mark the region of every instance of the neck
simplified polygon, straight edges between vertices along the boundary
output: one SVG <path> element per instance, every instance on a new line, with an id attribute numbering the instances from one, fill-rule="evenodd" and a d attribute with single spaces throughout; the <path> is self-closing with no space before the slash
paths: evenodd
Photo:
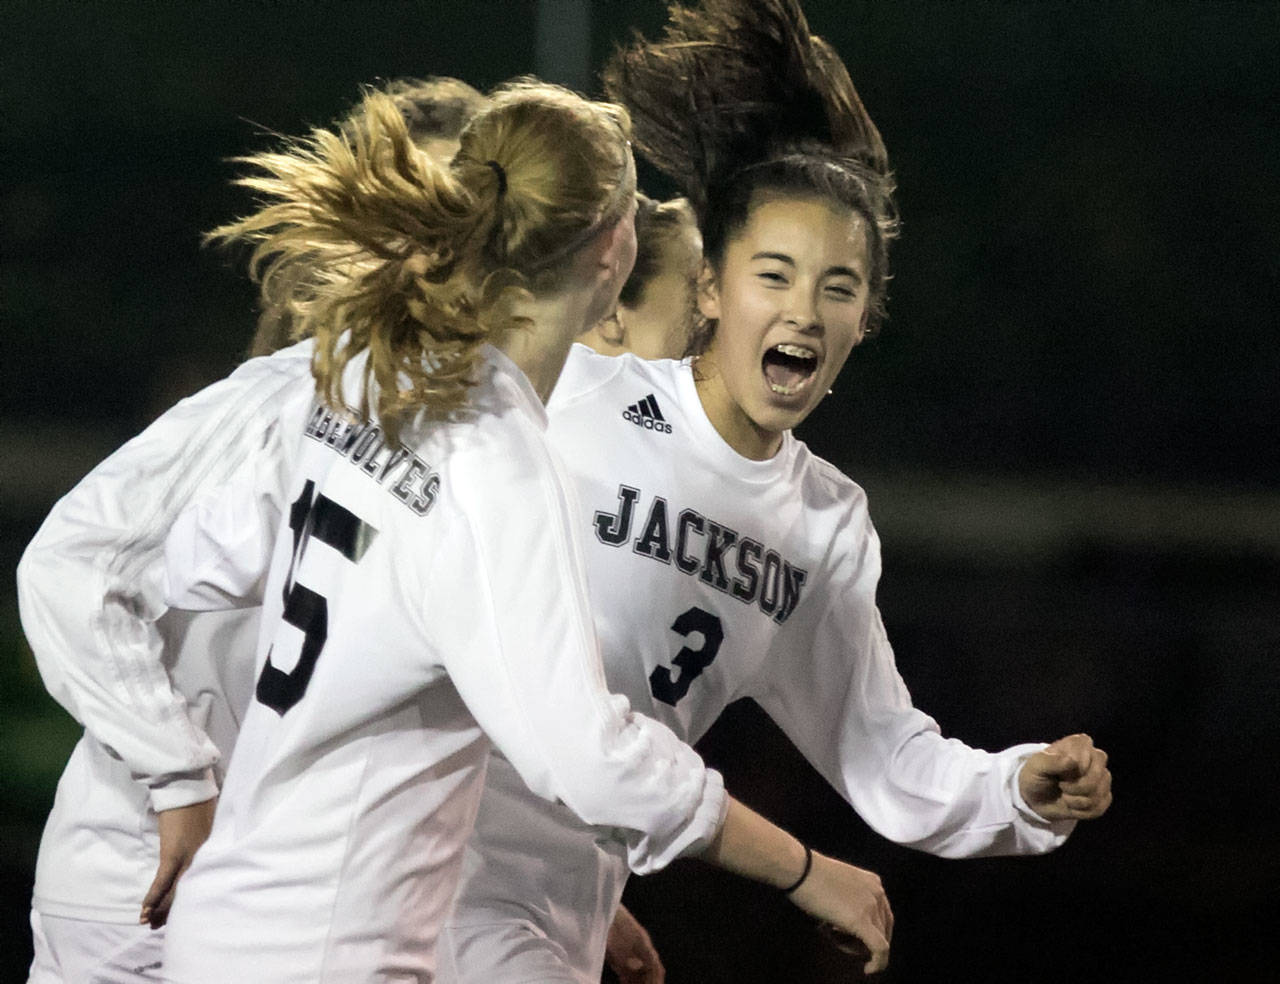
<path id="1" fill-rule="evenodd" d="M 576 339 L 579 343 L 583 344 L 600 354 L 608 356 L 617 356 L 630 351 L 626 343 L 619 341 L 614 341 L 604 336 L 597 327 L 591 327 Z"/>
<path id="2" fill-rule="evenodd" d="M 712 364 L 704 357 L 695 361 L 693 370 L 696 391 L 708 419 L 727 444 L 740 455 L 750 460 L 765 461 L 775 456 L 782 445 L 782 434 L 759 426 L 736 403 L 724 385 L 723 380 Z"/>
<path id="3" fill-rule="evenodd" d="M 510 358 L 526 375 L 544 405 L 555 386 L 574 340 L 591 322 L 592 294 L 586 291 L 571 290 L 550 297 L 530 299 L 513 306 L 512 313 L 515 317 L 527 319 L 526 327 L 514 328 L 493 339 L 492 344 Z"/>

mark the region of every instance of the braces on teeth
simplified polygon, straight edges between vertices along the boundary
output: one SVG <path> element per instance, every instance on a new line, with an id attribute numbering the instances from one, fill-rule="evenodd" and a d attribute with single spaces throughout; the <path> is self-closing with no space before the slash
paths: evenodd
<path id="1" fill-rule="evenodd" d="M 805 347 L 788 343 L 783 343 L 772 347 L 772 350 L 789 357 L 816 363 L 817 356 L 813 351 Z M 780 395 L 788 396 L 797 393 L 808 380 L 808 376 L 795 386 L 788 386 L 770 381 L 768 383 L 771 391 Z"/>

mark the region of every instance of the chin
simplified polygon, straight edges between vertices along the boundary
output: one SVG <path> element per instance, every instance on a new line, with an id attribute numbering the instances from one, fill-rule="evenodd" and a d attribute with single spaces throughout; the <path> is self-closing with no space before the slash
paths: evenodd
<path id="1" fill-rule="evenodd" d="M 807 410 L 784 410 L 773 406 L 754 416 L 753 421 L 756 427 L 762 431 L 778 435 L 787 430 L 793 429 L 801 423 L 807 414 Z"/>

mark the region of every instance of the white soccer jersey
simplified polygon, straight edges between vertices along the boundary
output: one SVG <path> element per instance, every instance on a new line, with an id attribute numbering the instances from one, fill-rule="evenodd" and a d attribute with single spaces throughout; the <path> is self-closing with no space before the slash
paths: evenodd
<path id="1" fill-rule="evenodd" d="M 788 433 L 777 455 L 768 461 L 745 460 L 725 443 L 704 414 L 688 363 L 603 357 L 576 345 L 548 405 L 551 438 L 572 473 L 580 509 L 573 520 L 585 537 L 588 577 L 609 687 L 692 743 L 705 732 L 731 701 L 747 695 L 756 699 L 808 759 L 874 829 L 897 842 L 949 857 L 1044 852 L 1062 843 L 1072 824 L 1041 821 L 1019 799 L 1015 774 L 1023 759 L 1042 745 L 1023 745 L 993 755 L 941 737 L 933 720 L 913 707 L 895 664 L 874 600 L 881 562 L 863 490 Z M 492 763 L 446 944 L 454 950 L 450 977 L 470 984 L 521 977 L 516 969 L 530 943 L 510 930 L 519 923 L 563 950 L 569 969 L 584 981 L 599 980 L 605 936 L 627 874 L 616 849 L 565 809 L 530 796 L 513 770 L 497 759 Z"/>
<path id="2" fill-rule="evenodd" d="M 685 368 L 600 358 L 576 347 L 554 398 L 552 434 L 566 451 L 584 500 L 578 524 L 588 533 L 590 572 L 603 638 L 627 638 L 629 622 L 639 623 L 642 665 L 635 645 L 605 648 L 610 681 L 692 738 L 701 734 L 729 700 L 746 693 L 760 699 L 816 766 L 887 836 L 909 840 L 893 822 L 894 804 L 916 795 L 924 848 L 950 854 L 1046 849 L 1063 836 L 1008 808 L 1017 795 L 1012 776 L 1027 746 L 993 757 L 938 738 L 931 722 L 908 707 L 876 618 L 877 658 L 861 670 L 858 646 L 789 651 L 782 645 L 793 617 L 814 619 L 812 574 L 768 531 L 803 528 L 796 493 L 825 473 L 832 492 L 816 504 L 837 513 L 842 495 L 850 514 L 846 563 L 867 554 L 867 566 L 850 585 L 865 610 L 879 569 L 875 541 L 856 487 L 789 438 L 773 462 L 748 462 L 730 451 L 704 417 Z M 64 775 L 41 849 L 36 903 L 41 912 L 132 923 L 155 866 L 154 819 L 147 796 L 164 808 L 206 798 L 216 755 L 199 736 L 206 730 L 225 757 L 254 674 L 243 658 L 247 616 L 169 613 L 157 623 L 166 569 L 159 541 L 195 493 L 217 487 L 239 469 L 254 474 L 262 516 L 234 527 L 239 567 L 200 598 L 180 543 L 172 546 L 173 590 L 187 591 L 190 606 L 216 608 L 252 600 L 261 585 L 237 597 L 264 556 L 242 541 L 260 524 L 259 540 L 271 536 L 270 501 L 287 503 L 280 431 L 301 429 L 311 399 L 291 384 L 309 375 L 309 344 L 250 362 L 229 379 L 186 401 L 103 464 L 57 506 L 25 555 L 18 574 L 24 624 L 51 692 L 89 726 Z M 481 818 L 523 814 L 525 833 L 504 856 L 502 828 L 486 833 L 488 878 L 470 879 L 458 918 L 527 919 L 563 946 L 568 966 L 597 976 L 605 931 L 625 877 L 618 843 L 599 830 L 588 837 L 565 812 L 533 802 L 506 762 L 494 761 Z M 746 648 L 731 624 L 708 670 L 701 615 L 686 616 L 678 630 L 656 612 L 662 603 L 678 614 L 697 606 L 724 624 L 734 612 L 772 637 Z M 763 651 L 784 675 L 771 683 L 773 699 L 758 690 L 769 673 L 744 686 L 742 668 Z M 914 722 L 895 757 L 886 730 L 863 748 L 861 733 L 904 718 Z M 513 949 L 482 933 L 467 961 L 475 968 Z M 884 776 L 859 782 L 858 758 L 892 757 Z M 664 565 L 682 591 L 654 594 Z M 651 697 L 653 673 L 675 706 Z M 732 529 L 738 543 L 723 546 L 717 527 Z M 721 588 L 720 565 L 738 593 Z M 849 786 L 864 790 L 866 803 L 855 802 Z M 891 706 L 876 705 L 887 682 Z M 862 705 L 873 715 L 866 724 L 857 719 Z"/>
<path id="3" fill-rule="evenodd" d="M 225 611 L 199 615 L 167 610 L 164 600 L 164 541 L 176 517 L 200 491 L 221 484 L 252 460 L 264 485 L 280 484 L 290 461 L 279 437 L 292 416 L 300 428 L 311 401 L 296 383 L 309 377 L 311 345 L 308 341 L 267 358 L 251 360 L 226 379 L 181 402 L 103 462 L 55 505 L 18 564 L 17 582 L 22 624 L 48 691 L 86 728 L 61 777 L 37 858 L 34 908 L 45 915 L 134 925 L 159 861 L 155 811 L 199 802 L 215 795 L 251 689 L 257 630 L 257 611 Z M 258 545 L 261 568 L 272 543 Z"/>
<path id="4" fill-rule="evenodd" d="M 374 423 L 350 422 L 320 407 L 308 418 L 266 589 L 255 692 L 230 766 L 211 836 L 181 882 L 167 932 L 164 973 L 171 982 L 432 980 L 434 939 L 453 894 L 492 739 L 537 794 L 565 802 L 589 822 L 616 826 L 633 869 L 647 871 L 706 844 L 720 826 L 725 802 L 719 777 L 666 728 L 628 712 L 625 699 L 607 694 L 597 654 L 568 485 L 545 437 L 546 414 L 526 378 L 505 356 L 489 348 L 469 412 L 446 424 L 416 425 L 392 448 Z M 250 468 L 188 509 L 175 526 L 167 549 L 170 603 L 195 605 L 190 593 L 236 596 L 254 576 L 252 551 L 242 559 L 228 545 L 268 514 L 251 507 L 256 480 Z M 360 379 L 362 361 L 353 359 L 347 382 Z"/>

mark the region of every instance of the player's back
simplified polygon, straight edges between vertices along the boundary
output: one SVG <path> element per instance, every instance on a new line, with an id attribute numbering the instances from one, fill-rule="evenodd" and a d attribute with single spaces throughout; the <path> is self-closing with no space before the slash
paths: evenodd
<path id="1" fill-rule="evenodd" d="M 397 979 L 429 969 L 434 927 L 451 899 L 461 845 L 470 829 L 489 744 L 451 681 L 446 667 L 475 648 L 493 648 L 480 606 L 487 602 L 467 562 L 476 553 L 473 516 L 483 511 L 490 482 L 505 496 L 519 483 L 537 423 L 499 392 L 488 392 L 489 405 L 452 423 L 408 427 L 402 444 L 391 444 L 377 423 L 316 408 L 307 423 L 291 488 L 287 527 L 280 530 L 267 584 L 256 686 L 222 796 L 213 833 L 185 878 L 171 920 L 165 972 L 174 980 L 343 981 Z"/>

